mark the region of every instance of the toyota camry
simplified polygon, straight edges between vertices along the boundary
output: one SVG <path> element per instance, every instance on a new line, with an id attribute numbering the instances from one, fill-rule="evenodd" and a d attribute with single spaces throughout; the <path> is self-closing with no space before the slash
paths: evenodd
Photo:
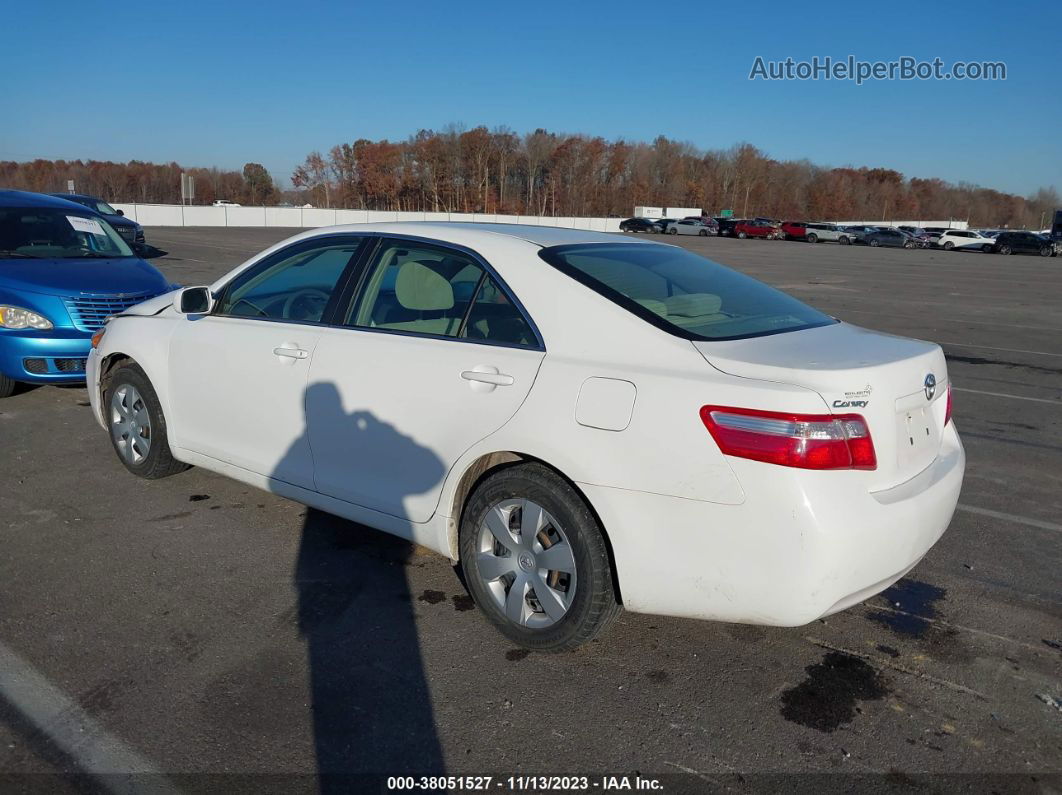
<path id="1" fill-rule="evenodd" d="M 97 336 L 87 365 L 91 404 L 121 463 L 138 477 L 159 478 L 196 465 L 424 545 L 456 561 L 481 613 L 511 640 L 530 649 L 554 651 L 575 647 L 599 634 L 620 610 L 791 627 L 840 611 L 882 591 L 916 565 L 947 528 L 957 502 L 966 459 L 951 416 L 951 391 L 942 350 L 933 343 L 883 334 L 841 322 L 773 288 L 676 246 L 592 232 L 530 226 L 390 223 L 314 229 L 277 244 L 213 283 L 143 302 L 111 320 Z"/>

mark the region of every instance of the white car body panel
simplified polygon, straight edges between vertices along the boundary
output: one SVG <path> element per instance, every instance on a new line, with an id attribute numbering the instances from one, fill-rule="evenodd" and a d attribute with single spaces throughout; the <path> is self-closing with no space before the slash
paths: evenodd
<path id="1" fill-rule="evenodd" d="M 455 559 L 463 480 L 484 457 L 496 453 L 541 459 L 576 484 L 600 519 L 612 549 L 622 602 L 631 611 L 789 626 L 804 623 L 880 592 L 914 566 L 945 530 L 956 505 L 965 459 L 954 423 L 944 424 L 947 371 L 938 345 L 879 334 L 844 324 L 741 340 L 695 343 L 657 328 L 544 263 L 517 227 L 395 223 L 312 230 L 273 246 L 213 284 L 215 292 L 248 266 L 297 240 L 340 232 L 405 235 L 466 246 L 492 265 L 524 306 L 541 335 L 546 352 L 355 329 L 224 318 L 218 324 L 279 327 L 213 336 L 218 351 L 203 350 L 212 326 L 173 311 L 171 295 L 143 303 L 111 322 L 87 366 L 93 410 L 104 428 L 100 391 L 101 364 L 110 356 L 130 356 L 145 370 L 160 397 L 175 457 L 312 506 L 405 537 Z M 723 456 L 698 415 L 706 403 L 803 413 L 862 413 L 871 428 L 880 463 L 877 470 L 810 471 Z M 600 234 L 530 228 L 527 236 L 561 242 L 645 242 Z M 479 366 L 513 376 L 513 384 L 488 390 L 460 375 Z M 912 454 L 900 448 L 911 413 L 927 437 Z M 302 402 L 310 420 L 291 407 L 303 385 L 311 398 L 317 385 L 326 399 L 319 417 L 310 398 Z M 306 358 L 280 363 L 271 350 L 288 342 L 309 351 Z M 211 391 L 244 415 L 211 413 Z M 928 371 L 938 378 L 934 400 L 918 399 Z"/>
<path id="2" fill-rule="evenodd" d="M 936 241 L 936 245 L 943 248 L 947 243 L 951 243 L 953 248 L 959 249 L 982 250 L 993 245 L 993 238 L 985 236 L 971 230 L 961 230 L 960 232 L 950 231 L 942 233 Z"/>

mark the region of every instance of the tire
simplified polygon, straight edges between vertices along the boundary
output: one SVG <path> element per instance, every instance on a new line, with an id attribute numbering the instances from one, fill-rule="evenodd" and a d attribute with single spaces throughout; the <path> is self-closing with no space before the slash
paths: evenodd
<path id="1" fill-rule="evenodd" d="M 875 239 L 870 239 L 872 240 L 868 244 L 872 247 L 876 247 L 880 246 L 880 245 L 879 241 Z"/>
<path id="2" fill-rule="evenodd" d="M 621 611 L 616 597 L 608 551 L 600 526 L 584 500 L 562 477 L 540 463 L 527 463 L 506 468 L 486 477 L 472 492 L 462 516 L 459 539 L 462 572 L 472 597 L 486 618 L 510 641 L 526 649 L 545 652 L 560 652 L 574 649 L 598 636 Z M 526 544 L 521 541 L 523 534 L 511 531 L 512 524 L 522 525 L 527 503 L 540 508 L 539 532 Z M 575 569 L 569 575 L 555 569 L 543 578 L 540 574 L 546 567 L 540 563 L 547 549 L 557 548 L 557 561 Z M 546 601 L 539 599 L 535 584 L 547 591 L 554 616 L 545 611 Z M 544 581 L 557 577 L 557 582 L 575 590 L 570 596 Z M 521 598 L 513 599 L 513 587 L 521 588 Z M 488 517 L 493 517 L 494 528 L 488 527 Z M 554 542 L 544 549 L 543 539 Z"/>
<path id="3" fill-rule="evenodd" d="M 703 229 L 699 231 L 699 236 L 703 237 L 707 237 L 708 235 L 708 231 Z"/>
<path id="4" fill-rule="evenodd" d="M 112 445 L 120 461 L 133 474 L 146 479 L 158 479 L 185 471 L 190 466 L 174 459 L 168 445 L 167 426 L 158 397 L 149 379 L 140 367 L 134 364 L 125 364 L 112 374 L 104 396 L 103 414 L 109 428 Z"/>
<path id="5" fill-rule="evenodd" d="M 15 391 L 17 387 L 17 382 L 8 376 L 0 372 L 0 399 L 10 397 Z"/>
<path id="6" fill-rule="evenodd" d="M 816 234 L 812 233 L 806 236 L 805 241 L 813 244 L 818 242 L 818 238 Z"/>
<path id="7" fill-rule="evenodd" d="M 746 239 L 747 237 L 746 233 L 742 231 L 737 234 L 738 239 Z"/>
<path id="8" fill-rule="evenodd" d="M 1052 256 L 1053 252 L 1053 248 L 1049 246 L 1044 246 L 1039 250 L 1039 255 L 1043 257 L 1048 257 Z"/>
<path id="9" fill-rule="evenodd" d="M 1000 245 L 997 253 L 1004 255 L 1011 255 L 1011 247 L 1007 245 Z"/>
<path id="10" fill-rule="evenodd" d="M 946 241 L 944 245 L 943 244 L 943 249 L 949 251 L 954 249 L 954 244 L 950 241 Z"/>
<path id="11" fill-rule="evenodd" d="M 846 236 L 842 236 L 838 239 L 838 243 L 842 245 L 850 245 L 851 243 L 850 239 Z"/>
<path id="12" fill-rule="evenodd" d="M 992 246 L 990 245 L 983 245 L 981 249 L 983 253 L 992 253 Z"/>
<path id="13" fill-rule="evenodd" d="M 677 235 L 678 231 L 676 227 L 672 227 L 667 230 L 667 234 Z"/>
<path id="14" fill-rule="evenodd" d="M 904 242 L 903 247 L 903 248 L 907 249 L 911 249 L 914 248 L 914 242 L 909 240 Z"/>

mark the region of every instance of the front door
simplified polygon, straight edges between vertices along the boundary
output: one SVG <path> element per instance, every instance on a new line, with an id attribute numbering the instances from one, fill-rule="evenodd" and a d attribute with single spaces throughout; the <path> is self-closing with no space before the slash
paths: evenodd
<path id="1" fill-rule="evenodd" d="M 313 453 L 317 490 L 330 496 L 421 524 L 435 513 L 445 475 L 465 451 L 509 421 L 529 392 L 544 354 L 537 332 L 507 288 L 477 257 L 465 251 L 417 241 L 384 238 L 370 264 L 358 296 L 344 319 L 345 327 L 323 329 L 312 360 L 307 395 L 308 432 Z"/>
<path id="2" fill-rule="evenodd" d="M 241 273 L 222 291 L 211 315 L 186 317 L 178 326 L 170 341 L 169 376 L 175 445 L 309 490 L 313 488 L 312 458 L 305 428 L 304 406 L 307 375 L 339 279 L 356 255 L 363 238 L 331 236 L 305 241 L 281 250 Z"/>

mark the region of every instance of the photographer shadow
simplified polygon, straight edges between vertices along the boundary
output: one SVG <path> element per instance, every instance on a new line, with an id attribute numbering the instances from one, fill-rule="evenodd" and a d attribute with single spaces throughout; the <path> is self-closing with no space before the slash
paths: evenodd
<path id="1" fill-rule="evenodd" d="M 298 597 L 298 629 L 306 644 L 312 700 L 311 708 L 320 792 L 345 792 L 370 787 L 368 776 L 436 774 L 445 769 L 434 721 L 430 691 L 422 664 L 412 597 L 405 570 L 416 550 L 412 543 L 315 509 L 307 509 L 293 581 Z M 329 430 L 356 428 L 373 439 L 367 449 L 387 449 L 391 455 L 409 463 L 411 494 L 426 491 L 443 479 L 444 465 L 434 453 L 368 412 L 345 413 L 335 385 L 321 382 L 306 389 L 306 433 L 315 439 L 330 438 Z M 296 457 L 302 439 L 288 453 Z M 359 455 L 354 444 L 344 454 Z M 276 471 L 287 471 L 282 461 Z"/>

